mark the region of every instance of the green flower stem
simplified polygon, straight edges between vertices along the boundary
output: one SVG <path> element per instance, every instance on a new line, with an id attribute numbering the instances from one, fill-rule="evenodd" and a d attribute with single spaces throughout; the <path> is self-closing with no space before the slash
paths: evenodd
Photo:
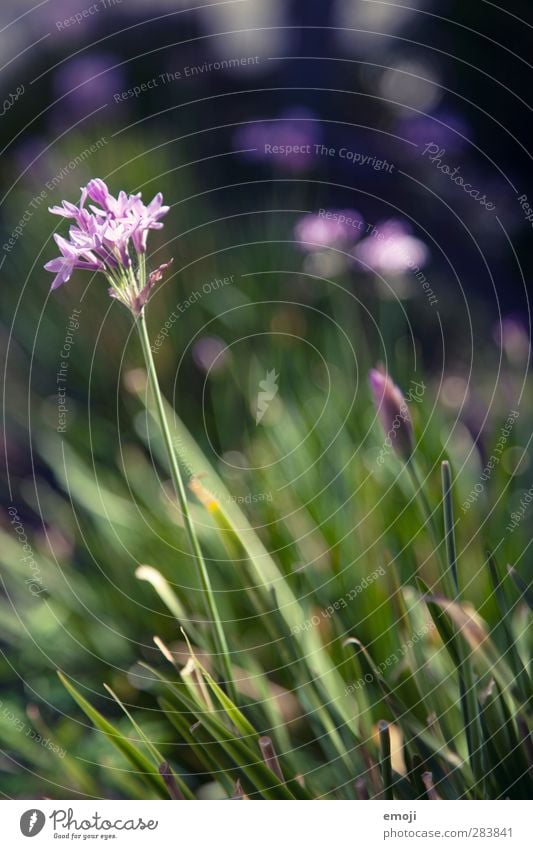
<path id="1" fill-rule="evenodd" d="M 406 467 L 411 479 L 419 507 L 431 537 L 435 554 L 440 561 L 441 567 L 441 574 L 442 588 L 446 597 L 453 601 L 456 599 L 457 592 L 451 577 L 446 560 L 443 555 L 441 544 L 439 540 L 439 534 L 433 512 L 426 495 L 422 479 L 414 456 L 412 455 L 407 462 Z"/>
<path id="2" fill-rule="evenodd" d="M 449 566 L 449 570 L 458 600 L 460 596 L 459 582 L 457 567 L 457 551 L 456 547 L 454 525 L 455 527 L 452 493 L 452 481 L 450 465 L 448 461 L 443 461 L 441 465 L 443 500 L 444 522 L 445 536 L 447 559 Z"/>
<path id="3" fill-rule="evenodd" d="M 411 457 L 407 466 L 423 516 L 430 532 L 435 552 L 441 564 L 441 578 L 444 595 L 453 603 L 460 602 L 460 597 L 457 570 L 457 556 L 455 538 L 451 471 L 448 461 L 443 462 L 441 467 L 443 496 L 445 555 L 439 542 L 437 528 L 433 516 L 414 457 Z M 459 661 L 457 669 L 464 726 L 468 747 L 470 763 L 475 777 L 482 787 L 484 782 L 484 771 L 482 759 L 482 740 L 478 705 L 476 696 L 474 676 L 470 661 L 470 653 L 452 621 L 454 636 L 454 645 Z"/>
<path id="4" fill-rule="evenodd" d="M 383 793 L 382 798 L 387 801 L 394 800 L 393 779 L 391 753 L 391 744 L 389 728 L 389 724 L 385 720 L 380 720 L 378 724 L 380 751 L 380 766 L 383 783 Z"/>
<path id="5" fill-rule="evenodd" d="M 483 794 L 485 790 L 486 773 L 483 761 L 483 741 L 478 702 L 475 687 L 475 679 L 470 660 L 471 654 L 463 639 L 459 636 L 457 647 L 460 662 L 459 671 L 460 681 L 465 690 L 462 694 L 463 711 L 471 765 L 473 773 L 480 783 Z M 457 571 L 457 554 L 455 538 L 455 526 L 452 493 L 452 478 L 451 469 L 448 461 L 444 461 L 441 466 L 444 514 L 444 526 L 449 573 L 456 590 L 459 601 L 459 587 Z"/>
<path id="6" fill-rule="evenodd" d="M 216 649 L 222 660 L 228 689 L 233 701 L 236 701 L 236 691 L 233 679 L 231 661 L 226 639 L 207 568 L 189 510 L 186 493 L 175 452 L 165 411 L 149 337 L 144 310 L 142 310 L 136 321 L 139 333 L 150 384 L 154 395 L 160 427 L 167 453 L 170 467 L 172 481 L 178 498 L 191 551 L 195 560 L 206 601 L 210 617 L 214 627 Z"/>

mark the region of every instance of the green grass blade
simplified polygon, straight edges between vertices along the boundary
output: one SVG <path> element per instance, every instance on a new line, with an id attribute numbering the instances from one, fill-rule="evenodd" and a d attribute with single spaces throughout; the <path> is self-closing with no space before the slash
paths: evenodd
<path id="1" fill-rule="evenodd" d="M 97 729 L 103 733 L 116 749 L 127 759 L 134 769 L 155 794 L 163 799 L 168 799 L 168 791 L 157 769 L 154 769 L 147 757 L 127 738 L 97 711 L 78 691 L 66 677 L 58 671 L 58 677 L 71 696 Z"/>

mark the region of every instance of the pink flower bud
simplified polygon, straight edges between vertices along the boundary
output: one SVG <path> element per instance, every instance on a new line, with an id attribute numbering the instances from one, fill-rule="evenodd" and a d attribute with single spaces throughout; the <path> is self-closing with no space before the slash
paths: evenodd
<path id="1" fill-rule="evenodd" d="M 369 373 L 369 381 L 374 401 L 379 418 L 387 439 L 398 455 L 405 461 L 409 460 L 414 447 L 412 422 L 406 401 L 401 391 L 394 383 L 387 374 L 372 368 Z"/>

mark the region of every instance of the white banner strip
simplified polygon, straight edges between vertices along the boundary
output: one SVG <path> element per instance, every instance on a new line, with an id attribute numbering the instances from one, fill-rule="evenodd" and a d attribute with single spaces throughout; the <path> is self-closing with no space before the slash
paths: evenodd
<path id="1" fill-rule="evenodd" d="M 514 847 L 520 849 L 533 845 L 526 821 L 528 802 L 514 801 L 483 802 L 443 801 L 404 802 L 360 801 L 265 802 L 261 801 L 226 802 L 220 801 L 126 801 L 116 800 L 90 801 L 10 800 L 1 803 L 2 845 L 9 849 L 20 846 L 40 848 L 63 845 L 67 840 L 83 845 L 130 847 L 182 847 L 188 849 L 288 849 L 292 847 L 323 847 L 339 845 L 344 849 L 392 846 L 410 848 L 414 846 L 455 847 Z"/>

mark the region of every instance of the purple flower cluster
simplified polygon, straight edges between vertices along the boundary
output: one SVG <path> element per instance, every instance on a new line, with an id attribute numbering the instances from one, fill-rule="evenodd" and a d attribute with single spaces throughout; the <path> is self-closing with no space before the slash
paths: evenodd
<path id="1" fill-rule="evenodd" d="M 427 264 L 429 257 L 429 252 L 425 243 L 413 236 L 407 223 L 400 219 L 389 219 L 376 225 L 368 236 L 359 243 L 354 252 L 354 256 L 359 260 L 363 271 L 373 271 L 380 274 L 400 275 L 410 270 L 415 273 Z"/>
<path id="2" fill-rule="evenodd" d="M 309 252 L 319 251 L 326 247 L 343 247 L 353 243 L 358 239 L 364 222 L 361 215 L 355 210 L 343 209 L 345 210 L 323 210 L 318 214 L 308 214 L 299 219 L 295 226 L 294 232 L 295 238 L 302 250 Z"/>
<path id="3" fill-rule="evenodd" d="M 239 127 L 235 135 L 235 147 L 239 149 L 244 148 L 243 153 L 248 159 L 265 162 L 271 161 L 285 170 L 293 172 L 303 172 L 315 166 L 314 145 L 321 141 L 322 134 L 319 122 L 313 113 L 306 109 L 299 108 L 286 111 L 278 118 L 252 122 Z"/>
<path id="4" fill-rule="evenodd" d="M 161 218 L 168 212 L 169 207 L 163 205 L 163 197 L 159 192 L 148 205 L 142 202 L 141 193 L 129 195 L 122 190 L 116 199 L 101 179 L 92 179 L 82 191 L 78 206 L 63 200 L 62 205 L 49 208 L 52 213 L 74 221 L 69 230 L 69 241 L 57 233 L 53 235 L 62 255 L 46 263 L 45 269 L 55 274 L 52 291 L 70 279 L 73 271 L 78 269 L 104 272 L 110 284 L 109 294 L 120 301 L 135 313 L 139 313 L 146 302 L 152 287 L 160 278 L 170 263 L 165 263 L 146 277 L 145 254 L 149 230 L 162 228 Z M 87 199 L 93 202 L 86 207 Z"/>

